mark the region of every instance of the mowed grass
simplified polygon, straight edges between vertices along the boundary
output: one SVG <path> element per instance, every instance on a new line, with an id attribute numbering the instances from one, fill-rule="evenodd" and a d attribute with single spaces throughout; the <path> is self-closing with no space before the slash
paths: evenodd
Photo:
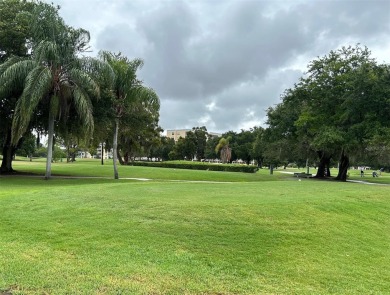
<path id="1" fill-rule="evenodd" d="M 225 172 L 198 170 L 177 169 L 169 168 L 162 168 L 158 169 L 150 167 L 134 166 L 124 166 L 118 165 L 119 178 L 143 178 L 155 180 L 170 180 L 205 181 L 234 182 L 247 182 L 263 180 L 276 180 L 287 177 L 279 174 L 274 176 L 269 174 L 269 170 L 264 169 L 257 173 L 247 173 Z M 114 176 L 112 160 L 106 160 L 102 166 L 99 159 L 77 159 L 77 161 L 72 163 L 58 162 L 52 164 L 52 173 L 54 177 L 59 176 L 101 177 L 110 178 Z M 32 162 L 26 161 L 14 161 L 13 164 L 14 169 L 20 172 L 33 173 L 43 177 L 45 173 L 45 166 L 44 159 L 39 159 Z"/>
<path id="2" fill-rule="evenodd" d="M 62 179 L 58 177 L 46 182 L 42 178 L 21 176 L 0 177 L 0 290 L 7 290 L 13 294 L 390 294 L 390 186 L 372 185 L 304 179 L 300 181 L 290 175 L 276 173 L 271 176 L 264 172 L 249 176 L 245 174 L 201 171 L 171 171 L 161 168 L 121 167 L 120 176 L 150 178 L 154 181 L 119 180 L 91 178 Z M 96 163 L 78 162 L 71 164 L 58 164 L 53 171 L 58 174 L 98 176 Z M 15 169 L 22 171 L 40 170 L 40 166 L 25 162 L 16 162 Z M 179 174 L 186 180 L 210 180 L 207 182 L 169 181 L 176 180 Z M 229 182 L 217 183 L 225 175 Z M 112 168 L 105 164 L 108 177 Z"/>

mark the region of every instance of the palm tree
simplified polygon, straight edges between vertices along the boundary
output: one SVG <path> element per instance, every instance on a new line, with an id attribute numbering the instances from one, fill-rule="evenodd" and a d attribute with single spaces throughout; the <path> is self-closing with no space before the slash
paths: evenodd
<path id="1" fill-rule="evenodd" d="M 32 116 L 41 102 L 49 107 L 48 118 L 48 148 L 45 179 L 49 179 L 51 175 L 51 169 L 54 128 L 55 122 L 61 115 L 66 116 L 72 104 L 82 120 L 87 134 L 93 130 L 93 122 L 91 98 L 99 97 L 99 86 L 91 77 L 89 70 L 101 68 L 102 62 L 89 58 L 78 58 L 77 54 L 85 40 L 90 38 L 87 31 L 68 29 L 63 32 L 61 42 L 57 40 L 43 40 L 37 44 L 31 56 L 26 58 L 13 58 L 0 77 L 0 84 L 4 93 L 10 92 L 18 84 L 23 84 L 23 92 L 16 104 L 12 127 L 12 142 L 16 144 L 27 128 Z"/>
<path id="2" fill-rule="evenodd" d="M 230 162 L 231 156 L 231 149 L 229 146 L 229 139 L 221 138 L 219 141 L 218 145 L 216 146 L 215 151 L 216 153 L 220 152 L 220 155 L 222 163 L 226 163 Z"/>
<path id="3" fill-rule="evenodd" d="M 115 120 L 115 126 L 113 144 L 113 154 L 114 176 L 115 180 L 119 178 L 117 166 L 118 154 L 118 141 L 119 125 L 121 120 L 125 115 L 129 115 L 131 111 L 139 107 L 152 112 L 158 111 L 160 105 L 158 97 L 153 90 L 142 85 L 142 81 L 138 80 L 136 74 L 137 70 L 142 67 L 143 61 L 139 59 L 130 60 L 120 54 L 115 54 L 108 52 L 103 52 L 100 54 L 102 59 L 110 65 L 114 73 L 114 80 L 112 88 L 112 95 Z"/>

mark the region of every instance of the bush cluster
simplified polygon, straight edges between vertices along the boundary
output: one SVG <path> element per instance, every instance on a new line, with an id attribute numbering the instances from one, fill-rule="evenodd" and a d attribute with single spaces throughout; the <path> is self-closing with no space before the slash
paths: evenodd
<path id="1" fill-rule="evenodd" d="M 128 165 L 138 166 L 157 167 L 166 168 L 185 169 L 200 170 L 219 171 L 238 172 L 251 173 L 255 173 L 258 169 L 258 167 L 254 166 L 239 165 L 219 164 L 212 164 L 196 162 L 179 162 L 181 163 L 173 162 L 133 162 Z"/>

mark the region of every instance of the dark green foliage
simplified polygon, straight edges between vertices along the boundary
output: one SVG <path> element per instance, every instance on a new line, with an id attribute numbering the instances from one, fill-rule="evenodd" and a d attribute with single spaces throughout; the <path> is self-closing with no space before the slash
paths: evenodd
<path id="1" fill-rule="evenodd" d="M 24 57 L 28 55 L 28 51 L 29 45 L 27 41 L 32 39 L 32 36 L 28 20 L 28 16 L 37 4 L 33 2 L 29 2 L 16 0 L 2 0 L 0 3 L 0 76 L 5 68 L 5 62 L 8 57 L 15 56 Z M 21 87 L 5 94 L 0 93 L 0 142 L 1 152 L 3 156 L 0 172 L 8 173 L 13 171 L 12 164 L 12 159 L 17 148 L 11 144 L 12 133 L 11 132 L 12 118 L 17 99 L 23 91 Z"/>
<path id="2" fill-rule="evenodd" d="M 276 146 L 265 151 L 275 159 L 288 162 L 293 154 L 295 162 L 303 162 L 304 158 L 311 159 L 314 152 L 318 155 L 319 165 L 316 177 L 330 176 L 330 164 L 332 159 L 339 162 L 339 172 L 336 179 L 345 181 L 347 176 L 347 170 L 351 161 L 368 154 L 368 147 L 376 135 L 383 138 L 382 143 L 386 142 L 385 135 L 390 126 L 389 80 L 389 65 L 377 65 L 375 60 L 370 57 L 370 51 L 358 45 L 354 47 L 344 47 L 309 63 L 307 74 L 291 89 L 286 90 L 283 96 L 283 102 L 275 107 L 268 110 L 268 119 L 269 129 L 266 133 L 270 142 L 279 145 L 279 153 L 275 153 Z"/>
<path id="3" fill-rule="evenodd" d="M 12 55 L 21 56 L 26 56 L 28 53 L 28 44 L 25 44 L 27 40 L 31 39 L 31 35 L 29 19 L 28 15 L 29 15 L 37 4 L 35 2 L 31 2 L 15 0 L 2 0 L 0 3 L 0 63 L 4 61 Z"/>
<path id="4" fill-rule="evenodd" d="M 258 169 L 256 166 L 236 165 L 238 166 L 233 165 L 213 164 L 194 162 L 184 162 L 180 163 L 168 162 L 134 162 L 130 165 L 137 166 L 158 167 L 165 168 L 186 169 L 199 170 L 220 171 L 235 172 L 254 173 L 258 171 Z"/>
<path id="5" fill-rule="evenodd" d="M 31 134 L 27 134 L 22 138 L 20 147 L 18 151 L 18 155 L 19 155 L 31 158 L 37 147 L 37 140 L 36 136 L 30 133 Z"/>
<path id="6" fill-rule="evenodd" d="M 151 158 L 156 158 L 160 159 L 164 161 L 169 160 L 169 154 L 173 149 L 175 145 L 174 139 L 163 136 L 162 136 L 156 145 L 152 146 L 149 156 Z"/>
<path id="7" fill-rule="evenodd" d="M 209 136 L 209 137 L 206 143 L 205 154 L 205 158 L 208 159 L 217 159 L 218 157 L 218 155 L 215 150 L 219 142 L 220 138 L 221 137 L 213 136 Z"/>

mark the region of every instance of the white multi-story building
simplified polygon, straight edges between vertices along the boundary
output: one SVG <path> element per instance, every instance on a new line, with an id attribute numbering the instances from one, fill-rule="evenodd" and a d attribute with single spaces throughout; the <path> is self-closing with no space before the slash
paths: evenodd
<path id="1" fill-rule="evenodd" d="M 168 138 L 172 138 L 177 142 L 180 137 L 185 138 L 187 134 L 187 132 L 192 131 L 191 129 L 176 129 L 172 130 L 167 130 L 167 136 Z M 222 134 L 214 132 L 207 132 L 210 136 L 217 137 L 221 137 L 222 135 Z"/>
<path id="2" fill-rule="evenodd" d="M 173 138 L 175 141 L 176 142 L 178 141 L 180 137 L 185 138 L 187 133 L 188 132 L 192 130 L 190 129 L 178 129 L 174 130 L 167 130 L 167 137 L 169 138 Z"/>

